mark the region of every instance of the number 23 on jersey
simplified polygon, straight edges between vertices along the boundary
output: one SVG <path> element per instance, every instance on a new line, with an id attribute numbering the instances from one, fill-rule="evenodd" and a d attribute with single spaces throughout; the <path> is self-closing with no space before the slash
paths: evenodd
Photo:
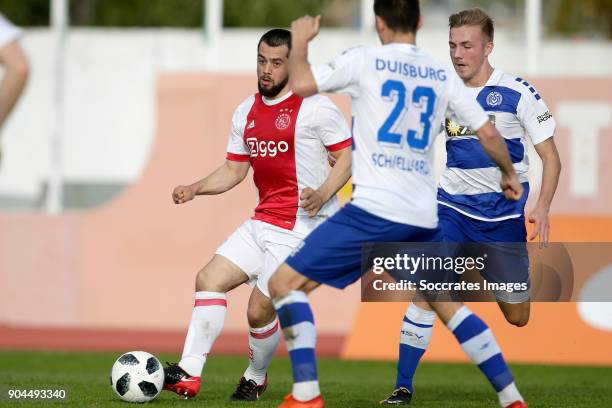
<path id="1" fill-rule="evenodd" d="M 412 94 L 411 101 L 415 108 L 421 107 L 420 122 L 421 127 L 420 131 L 413 129 L 408 129 L 406 136 L 407 144 L 412 150 L 422 152 L 427 150 L 429 146 L 431 127 L 431 120 L 435 104 L 436 96 L 434 91 L 431 87 L 419 86 L 414 89 Z M 383 99 L 391 102 L 395 102 L 395 105 L 387 118 L 378 131 L 378 139 L 379 143 L 387 143 L 400 145 L 404 135 L 392 132 L 392 130 L 406 107 L 406 88 L 403 82 L 395 80 L 388 80 L 383 83 L 381 91 L 381 95 Z"/>

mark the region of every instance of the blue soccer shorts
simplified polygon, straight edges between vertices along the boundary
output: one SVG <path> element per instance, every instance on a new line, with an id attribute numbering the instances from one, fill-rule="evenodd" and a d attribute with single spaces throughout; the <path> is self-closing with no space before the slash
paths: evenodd
<path id="1" fill-rule="evenodd" d="M 498 301 L 509 303 L 521 303 L 530 300 L 529 258 L 526 243 L 527 234 L 524 217 L 492 222 L 478 220 L 460 213 L 452 208 L 440 204 L 438 208 L 439 224 L 445 242 L 454 243 L 468 243 L 464 246 L 459 245 L 455 256 L 479 256 L 483 252 L 487 253 L 486 267 L 481 272 L 482 277 L 490 282 L 501 283 L 524 284 L 528 290 L 520 291 L 496 291 L 495 295 Z"/>
<path id="2" fill-rule="evenodd" d="M 341 289 L 358 280 L 361 276 L 362 244 L 367 243 L 394 242 L 441 242 L 443 238 L 439 228 L 428 229 L 390 221 L 372 214 L 356 206 L 349 203 L 318 227 L 306 237 L 299 251 L 288 257 L 285 262 L 296 271 L 314 281 Z"/>

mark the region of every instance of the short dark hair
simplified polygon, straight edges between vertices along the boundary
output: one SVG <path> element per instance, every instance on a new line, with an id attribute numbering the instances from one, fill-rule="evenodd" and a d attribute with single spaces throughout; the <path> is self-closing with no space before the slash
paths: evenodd
<path id="1" fill-rule="evenodd" d="M 387 26 L 392 30 L 406 33 L 409 32 L 416 33 L 420 16 L 419 0 L 374 0 L 374 13 L 383 19 Z"/>
<path id="2" fill-rule="evenodd" d="M 285 29 L 275 28 L 277 29 L 272 29 L 265 33 L 260 39 L 258 43 L 258 49 L 262 42 L 266 43 L 268 46 L 275 47 L 286 45 L 289 53 L 291 49 L 291 32 Z"/>
<path id="3" fill-rule="evenodd" d="M 449 27 L 452 28 L 464 26 L 479 26 L 484 34 L 488 37 L 489 41 L 493 41 L 494 35 L 494 23 L 492 18 L 483 9 L 475 7 L 477 8 L 467 9 L 451 15 L 449 18 Z"/>

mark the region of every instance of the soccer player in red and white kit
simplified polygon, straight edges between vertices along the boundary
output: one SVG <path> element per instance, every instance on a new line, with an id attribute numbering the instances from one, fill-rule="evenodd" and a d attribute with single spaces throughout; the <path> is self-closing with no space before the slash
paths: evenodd
<path id="1" fill-rule="evenodd" d="M 292 35 L 285 29 L 273 29 L 262 36 L 258 44 L 257 69 L 259 92 L 248 97 L 234 112 L 225 163 L 205 178 L 191 185 L 175 187 L 172 195 L 175 203 L 182 204 L 199 195 L 221 194 L 242 182 L 251 166 L 254 172 L 253 177 L 260 198 L 253 217 L 242 224 L 217 250 L 210 262 L 197 274 L 195 304 L 180 363 L 166 367 L 165 389 L 187 397 L 193 397 L 199 392 L 203 368 L 211 348 L 222 329 L 226 314 L 226 293 L 245 282 L 256 283 L 249 300 L 247 315 L 250 328 L 249 345 L 250 362 L 231 399 L 257 401 L 268 384 L 267 369 L 280 339 L 279 325 L 268 291 L 268 280 L 277 267 L 299 246 L 306 235 L 339 208 L 335 194 L 351 177 L 351 140 L 350 131 L 340 111 L 326 96 L 316 96 L 302 98 L 292 93 L 288 85 L 288 61 Z M 336 161 L 331 171 L 327 164 L 328 154 Z"/>

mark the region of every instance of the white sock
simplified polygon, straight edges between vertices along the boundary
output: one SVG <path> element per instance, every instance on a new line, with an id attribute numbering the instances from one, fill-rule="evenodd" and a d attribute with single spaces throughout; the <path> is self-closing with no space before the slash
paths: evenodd
<path id="1" fill-rule="evenodd" d="M 432 337 L 433 325 L 435 323 L 436 313 L 432 310 L 423 309 L 411 302 L 405 313 L 399 342 L 415 348 L 426 349 Z"/>
<path id="2" fill-rule="evenodd" d="M 227 312 L 227 303 L 225 293 L 200 291 L 195 293 L 195 303 L 191 321 L 189 327 L 184 346 L 182 357 L 178 365 L 190 375 L 197 377 L 201 376 L 207 356 L 212 346 L 222 330 Z"/>
<path id="3" fill-rule="evenodd" d="M 248 380 L 254 380 L 259 386 L 264 383 L 267 370 L 273 355 L 280 341 L 281 335 L 278 320 L 274 319 L 272 323 L 260 328 L 250 328 L 249 343 L 249 365 L 244 373 L 244 377 Z"/>
<path id="4" fill-rule="evenodd" d="M 501 407 L 506 407 L 514 402 L 519 401 L 524 401 L 524 400 L 517 388 L 515 382 L 513 382 L 504 389 L 497 393 Z"/>
<path id="5" fill-rule="evenodd" d="M 316 381 L 309 381 L 294 383 L 292 390 L 292 394 L 295 400 L 303 402 L 312 400 L 317 397 L 321 394 L 318 380 Z"/>

